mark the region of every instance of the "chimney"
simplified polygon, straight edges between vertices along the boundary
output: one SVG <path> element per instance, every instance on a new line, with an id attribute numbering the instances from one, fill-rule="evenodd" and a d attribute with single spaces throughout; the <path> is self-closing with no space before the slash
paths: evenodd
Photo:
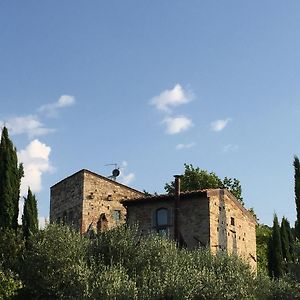
<path id="1" fill-rule="evenodd" d="M 179 209 L 180 191 L 180 181 L 181 175 L 174 175 L 175 179 L 175 192 L 174 211 L 174 238 L 177 243 L 179 243 L 180 240 L 179 235 L 178 223 L 179 213 Z"/>
<path id="2" fill-rule="evenodd" d="M 180 192 L 180 181 L 181 175 L 174 175 L 175 179 L 175 196 L 179 198 Z"/>

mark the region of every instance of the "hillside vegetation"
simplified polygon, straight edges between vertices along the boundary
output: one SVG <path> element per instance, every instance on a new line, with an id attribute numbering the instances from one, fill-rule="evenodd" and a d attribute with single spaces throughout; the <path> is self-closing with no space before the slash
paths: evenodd
<path id="1" fill-rule="evenodd" d="M 273 280 L 262 274 L 254 275 L 245 263 L 236 257 L 230 257 L 223 253 L 216 255 L 211 255 L 207 249 L 200 249 L 192 251 L 177 248 L 175 242 L 154 235 L 145 237 L 140 236 L 136 228 L 129 228 L 122 226 L 107 232 L 85 238 L 67 226 L 50 224 L 47 228 L 31 236 L 26 247 L 16 235 L 14 241 L 10 236 L 10 245 L 5 244 L 1 235 L 0 246 L 0 256 L 2 260 L 2 265 L 0 273 L 0 299 L 176 299 L 300 299 L 300 285 L 290 279 L 284 278 Z"/>

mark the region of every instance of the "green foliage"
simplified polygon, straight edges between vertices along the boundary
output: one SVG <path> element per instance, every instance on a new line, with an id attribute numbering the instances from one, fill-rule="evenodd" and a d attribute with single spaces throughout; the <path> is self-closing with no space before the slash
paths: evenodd
<path id="1" fill-rule="evenodd" d="M 269 253 L 268 245 L 272 234 L 272 229 L 266 225 L 261 224 L 256 227 L 256 240 L 257 254 L 257 258 L 258 270 L 263 273 L 268 273 L 268 263 L 269 257 L 268 259 Z"/>
<path id="2" fill-rule="evenodd" d="M 1 232 L 0 237 L 0 264 L 4 270 L 12 270 L 16 271 L 20 263 L 20 260 L 23 254 L 25 247 L 22 234 L 20 230 L 14 231 L 16 230 L 8 229 L 5 231 Z"/>
<path id="3" fill-rule="evenodd" d="M 273 221 L 272 235 L 270 240 L 269 253 L 269 267 L 270 275 L 275 277 L 277 278 L 282 277 L 283 273 L 283 261 L 282 248 L 280 230 L 280 229 L 277 216 L 275 213 Z"/>
<path id="4" fill-rule="evenodd" d="M 18 224 L 19 203 L 20 185 L 21 179 L 23 176 L 23 169 L 22 165 L 18 165 L 17 155 L 16 150 L 12 142 L 9 138 L 7 129 L 5 126 L 2 131 L 0 146 L 0 229 L 4 230 L 12 228 L 17 230 Z"/>
<path id="5" fill-rule="evenodd" d="M 300 238 L 300 165 L 299 158 L 296 156 L 294 156 L 294 164 L 293 162 L 294 168 L 294 185 L 295 199 L 297 216 L 296 221 L 295 231 L 295 235 L 299 240 Z"/>
<path id="6" fill-rule="evenodd" d="M 198 167 L 194 167 L 190 164 L 184 164 L 185 169 L 184 174 L 181 178 L 181 191 L 187 191 L 203 189 L 226 188 L 243 204 L 242 189 L 239 181 L 235 178 L 231 178 L 225 177 L 223 181 L 213 172 L 209 172 L 205 170 L 202 170 Z M 167 193 L 174 193 L 175 187 L 175 182 L 166 183 L 165 188 Z"/>
<path id="7" fill-rule="evenodd" d="M 99 264 L 95 264 L 92 268 L 92 275 L 90 278 L 90 289 L 88 293 L 86 293 L 86 299 L 133 299 L 137 299 L 137 290 L 135 282 L 129 277 L 125 268 L 121 265 L 117 266 L 107 266 Z"/>
<path id="8" fill-rule="evenodd" d="M 35 196 L 31 191 L 29 187 L 28 192 L 26 199 L 24 196 L 24 210 L 22 218 L 22 224 L 23 234 L 26 239 L 30 238 L 28 237 L 30 236 L 38 231 L 38 221 L 37 202 Z"/>
<path id="9" fill-rule="evenodd" d="M 40 231 L 30 239 L 29 248 L 25 251 L 24 258 L 24 263 L 20 273 L 22 279 L 26 287 L 27 293 L 39 299 L 83 299 L 87 288 L 87 281 L 91 272 L 87 266 L 85 258 L 88 240 L 80 236 L 79 234 L 68 227 L 57 225 L 50 225 L 44 231 Z"/>
<path id="10" fill-rule="evenodd" d="M 239 179 L 233 178 L 234 179 L 226 177 L 225 177 L 223 181 L 223 187 L 230 191 L 242 204 L 244 204 L 242 196 L 242 190 Z"/>
<path id="11" fill-rule="evenodd" d="M 17 276 L 10 271 L 7 271 L 5 272 L 0 269 L 0 300 L 10 299 L 11 298 L 16 295 L 18 290 L 22 287 L 22 283 L 21 282 L 17 277 Z"/>
<path id="12" fill-rule="evenodd" d="M 292 247 L 291 243 L 293 243 L 291 231 L 289 223 L 287 219 L 283 217 L 282 219 L 280 231 L 281 237 L 282 251 L 283 259 L 287 262 L 291 262 L 292 260 L 293 255 L 292 251 L 293 247 Z"/>
<path id="13" fill-rule="evenodd" d="M 235 256 L 229 256 L 222 251 L 213 256 L 207 249 L 196 249 L 192 251 L 178 248 L 173 241 L 154 235 L 141 236 L 137 228 L 130 228 L 123 226 L 114 229 L 97 235 L 93 238 L 83 237 L 68 227 L 61 225 L 49 225 L 45 229 L 30 236 L 27 250 L 18 253 L 23 260 L 19 264 L 19 277 L 6 268 L 0 271 L 0 291 L 2 286 L 8 287 L 4 291 L 11 294 L 17 292 L 17 299 L 111 299 L 134 299 L 138 300 L 167 299 L 182 300 L 203 299 L 299 299 L 299 285 L 287 278 L 273 281 L 262 273 L 255 276 L 244 262 Z"/>

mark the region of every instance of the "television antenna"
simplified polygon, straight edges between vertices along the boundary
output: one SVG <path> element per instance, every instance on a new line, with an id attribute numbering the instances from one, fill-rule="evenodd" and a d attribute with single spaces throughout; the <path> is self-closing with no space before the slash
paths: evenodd
<path id="1" fill-rule="evenodd" d="M 120 168 L 117 163 L 110 163 L 112 164 L 107 164 L 104 166 L 114 166 L 114 169 L 112 170 L 112 174 L 106 178 L 108 178 L 111 179 L 115 181 L 116 181 L 117 178 L 120 174 Z"/>

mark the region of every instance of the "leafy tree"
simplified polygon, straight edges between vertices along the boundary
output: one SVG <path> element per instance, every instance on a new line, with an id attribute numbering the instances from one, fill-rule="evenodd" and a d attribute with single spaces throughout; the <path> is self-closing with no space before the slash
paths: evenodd
<path id="1" fill-rule="evenodd" d="M 269 269 L 270 275 L 277 278 L 282 277 L 283 273 L 283 263 L 282 246 L 281 241 L 280 228 L 277 216 L 275 213 L 273 221 L 272 235 L 270 240 L 269 249 Z"/>
<path id="2" fill-rule="evenodd" d="M 21 282 L 17 277 L 16 275 L 11 272 L 7 271 L 5 272 L 0 269 L 0 300 L 9 299 L 10 299 L 17 294 L 17 291 L 22 287 L 22 283 Z"/>
<path id="3" fill-rule="evenodd" d="M 12 229 L 8 229 L 0 233 L 0 265 L 3 270 L 14 270 L 16 273 L 20 265 L 21 258 L 22 258 L 25 247 L 23 238 L 22 233 L 19 229 L 16 231 Z"/>
<path id="4" fill-rule="evenodd" d="M 225 188 L 229 190 L 242 204 L 244 204 L 242 194 L 242 190 L 239 179 L 233 178 L 233 179 L 231 178 L 225 177 L 223 181 L 223 188 Z"/>
<path id="5" fill-rule="evenodd" d="M 87 282 L 90 272 L 87 267 L 85 257 L 87 252 L 86 249 L 88 239 L 83 237 L 77 232 L 67 226 L 55 225 L 48 225 L 46 229 L 37 233 L 30 238 L 30 243 L 24 254 L 24 262 L 20 272 L 20 276 L 25 285 L 23 292 L 28 297 L 22 296 L 26 299 L 86 299 L 85 294 L 87 290 Z"/>
<path id="6" fill-rule="evenodd" d="M 225 188 L 229 190 L 237 199 L 243 203 L 243 199 L 241 195 L 242 189 L 239 181 L 235 178 L 231 179 L 232 178 L 225 177 L 223 181 L 213 172 L 209 172 L 205 170 L 202 170 L 198 167 L 195 168 L 192 164 L 184 164 L 185 169 L 184 174 L 181 178 L 181 191 L 187 191 L 203 189 Z M 175 189 L 175 181 L 171 181 L 170 183 L 166 183 L 165 187 L 166 193 L 174 193 Z"/>
<path id="7" fill-rule="evenodd" d="M 30 235 L 35 234 L 38 230 L 38 221 L 37 202 L 35 196 L 31 191 L 29 187 L 27 197 L 24 197 L 24 210 L 22 218 L 22 224 L 23 234 L 26 239 L 28 239 Z"/>
<path id="8" fill-rule="evenodd" d="M 299 240 L 300 238 L 300 165 L 299 158 L 296 156 L 294 156 L 294 164 L 293 162 L 294 168 L 294 185 L 295 199 L 297 215 L 295 229 L 295 235 Z"/>
<path id="9" fill-rule="evenodd" d="M 268 244 L 272 234 L 272 228 L 266 225 L 261 224 L 257 226 L 256 231 L 256 240 L 257 254 L 257 258 L 258 270 L 263 272 L 267 274 L 268 272 Z"/>
<path id="10" fill-rule="evenodd" d="M 176 300 L 209 299 L 299 299 L 300 291 L 300 284 L 285 278 L 274 280 L 259 272 L 256 276 L 243 261 L 235 256 L 230 256 L 222 252 L 212 255 L 208 249 L 196 249 L 192 251 L 178 248 L 175 242 L 155 235 L 142 236 L 137 229 L 120 226 L 109 231 L 98 234 L 92 239 L 84 237 L 72 229 L 61 225 L 48 225 L 45 230 L 39 231 L 30 237 L 30 246 L 24 252 L 24 263 L 20 271 L 20 277 L 15 277 L 13 273 L 4 273 L 13 275 L 13 279 L 21 279 L 23 283 L 22 291 L 18 290 L 17 299 L 113 299 L 117 300 L 134 299 L 146 300 L 157 299 L 172 299 Z M 0 294 L 2 281 L 5 285 L 7 280 L 1 278 L 1 267 L 0 270 Z M 15 291 L 16 287 L 12 285 L 11 290 Z"/>
<path id="11" fill-rule="evenodd" d="M 8 135 L 8 131 L 5 126 L 2 131 L 0 146 L 0 229 L 4 230 L 11 228 L 16 229 L 18 225 L 19 202 L 21 177 L 23 177 L 23 169 L 22 164 L 18 164 L 16 149 L 13 144 Z"/>

